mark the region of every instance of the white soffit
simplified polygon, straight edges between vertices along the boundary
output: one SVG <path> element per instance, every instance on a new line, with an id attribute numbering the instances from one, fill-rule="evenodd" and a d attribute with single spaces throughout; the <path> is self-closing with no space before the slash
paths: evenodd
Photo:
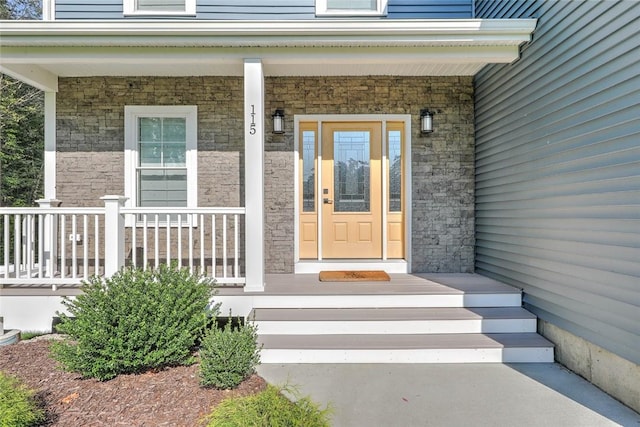
<path id="1" fill-rule="evenodd" d="M 156 75 L 163 76 L 242 75 L 243 58 L 254 57 L 263 59 L 266 75 L 473 75 L 487 63 L 508 63 L 518 58 L 520 45 L 530 40 L 537 20 L 323 20 L 301 21 L 6 21 L 0 22 L 0 70 L 23 80 L 29 78 L 37 83 L 38 75 L 63 77 Z M 47 81 L 40 84 L 46 89 Z"/>

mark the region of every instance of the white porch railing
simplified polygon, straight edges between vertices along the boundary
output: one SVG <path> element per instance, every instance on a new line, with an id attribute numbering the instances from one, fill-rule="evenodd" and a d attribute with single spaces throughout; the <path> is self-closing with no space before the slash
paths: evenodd
<path id="1" fill-rule="evenodd" d="M 53 286 L 77 284 L 93 275 L 110 275 L 125 265 L 147 268 L 157 267 L 161 264 L 174 264 L 214 278 L 220 284 L 245 284 L 243 249 L 240 245 L 244 237 L 244 208 L 125 208 L 121 206 L 122 199 L 104 199 L 106 207 L 92 208 L 66 208 L 52 207 L 30 208 L 0 208 L 0 285 L 49 285 Z"/>

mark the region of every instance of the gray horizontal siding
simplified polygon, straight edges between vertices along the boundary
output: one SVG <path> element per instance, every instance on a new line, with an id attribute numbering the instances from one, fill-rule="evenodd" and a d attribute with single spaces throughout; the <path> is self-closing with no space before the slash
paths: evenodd
<path id="1" fill-rule="evenodd" d="M 271 19 L 315 19 L 315 0 L 273 0 L 269 2 L 264 0 L 197 0 L 197 19 L 210 20 L 229 20 L 252 19 L 266 20 Z M 460 19 L 473 17 L 473 0 L 389 0 L 387 19 Z M 121 0 L 56 0 L 56 19 L 123 19 L 123 8 Z"/>
<path id="2" fill-rule="evenodd" d="M 521 58 L 513 64 L 489 66 L 476 76 L 476 268 L 478 272 L 504 281 L 524 289 L 526 306 L 542 318 L 589 340 L 636 363 L 640 363 L 640 142 L 640 49 L 637 42 L 637 30 L 640 26 L 640 2 L 511 0 L 479 0 L 475 7 L 479 18 L 539 18 L 533 42 L 523 48 Z"/>

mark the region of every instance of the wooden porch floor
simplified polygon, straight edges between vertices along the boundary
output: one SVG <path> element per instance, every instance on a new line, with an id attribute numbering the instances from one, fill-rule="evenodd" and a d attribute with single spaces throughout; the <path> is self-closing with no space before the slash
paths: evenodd
<path id="1" fill-rule="evenodd" d="M 268 296 L 287 295 L 392 295 L 458 295 L 504 293 L 520 294 L 520 290 L 511 286 L 477 274 L 451 273 L 417 273 L 415 274 L 390 274 L 391 280 L 387 282 L 320 282 L 317 274 L 266 274 L 265 279 L 265 292 L 253 293 L 244 292 L 243 286 L 223 286 L 218 289 L 218 295 L 225 296 L 260 295 Z M 79 285 L 69 285 L 59 286 L 54 290 L 51 285 L 42 284 L 32 285 L 5 285 L 0 288 L 0 296 L 72 296 L 80 293 Z"/>
<path id="2" fill-rule="evenodd" d="M 261 293 L 249 293 L 264 295 L 384 295 L 390 294 L 399 295 L 470 294 L 468 293 L 478 294 L 509 293 L 520 294 L 521 290 L 486 277 L 475 274 L 455 273 L 416 273 L 414 274 L 390 274 L 391 280 L 387 282 L 372 281 L 354 282 L 321 282 L 316 274 L 267 274 L 265 278 L 265 291 Z M 246 295 L 242 287 L 221 287 L 219 293 L 221 295 Z"/>

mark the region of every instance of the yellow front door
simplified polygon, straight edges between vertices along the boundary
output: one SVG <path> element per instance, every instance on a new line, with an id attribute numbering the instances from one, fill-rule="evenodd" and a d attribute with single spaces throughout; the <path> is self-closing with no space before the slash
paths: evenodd
<path id="1" fill-rule="evenodd" d="M 382 199 L 381 195 L 382 177 L 381 144 L 382 124 L 378 122 L 324 122 L 322 126 L 322 183 L 319 201 L 321 205 L 322 225 L 322 255 L 323 259 L 350 258 L 368 258 L 373 259 L 382 257 Z"/>

